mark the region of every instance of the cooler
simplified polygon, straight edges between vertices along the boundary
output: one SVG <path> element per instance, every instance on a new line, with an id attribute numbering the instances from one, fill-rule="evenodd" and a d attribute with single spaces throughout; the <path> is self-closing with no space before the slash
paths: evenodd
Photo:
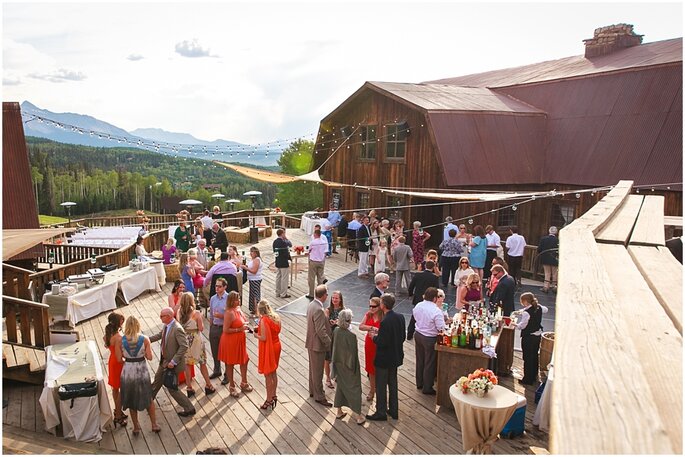
<path id="1" fill-rule="evenodd" d="M 500 437 L 505 438 L 511 438 L 523 434 L 525 430 L 525 420 L 527 401 L 525 397 L 517 394 L 518 398 L 517 408 L 514 413 L 500 433 Z"/>

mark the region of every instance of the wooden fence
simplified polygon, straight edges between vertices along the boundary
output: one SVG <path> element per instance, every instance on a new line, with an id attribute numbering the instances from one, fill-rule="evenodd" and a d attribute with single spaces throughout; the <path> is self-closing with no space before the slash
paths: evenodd
<path id="1" fill-rule="evenodd" d="M 48 312 L 49 306 L 44 304 L 21 299 L 14 297 L 3 295 L 2 298 L 3 318 L 5 318 L 6 333 L 7 337 L 2 341 L 29 348 L 43 348 L 50 344 L 49 337 L 49 319 Z"/>

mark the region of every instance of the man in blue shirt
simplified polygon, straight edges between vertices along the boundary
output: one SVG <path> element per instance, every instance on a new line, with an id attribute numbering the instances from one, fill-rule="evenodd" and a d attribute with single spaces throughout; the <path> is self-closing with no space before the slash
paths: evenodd
<path id="1" fill-rule="evenodd" d="M 216 293 L 210 299 L 209 319 L 211 323 L 209 337 L 211 350 L 214 361 L 214 367 L 213 372 L 210 376 L 210 380 L 221 376 L 221 364 L 218 358 L 219 343 L 223 331 L 224 315 L 228 294 L 226 293 L 227 281 L 223 278 L 218 278 L 215 283 Z M 228 384 L 228 380 L 226 374 L 221 382 L 223 385 Z"/>
<path id="2" fill-rule="evenodd" d="M 333 204 L 330 204 L 327 219 L 331 227 L 331 240 L 332 252 L 330 248 L 328 252 L 337 253 L 336 247 L 337 239 L 337 228 L 342 218 L 341 214 L 337 210 Z M 344 233 L 343 236 L 347 236 Z"/>

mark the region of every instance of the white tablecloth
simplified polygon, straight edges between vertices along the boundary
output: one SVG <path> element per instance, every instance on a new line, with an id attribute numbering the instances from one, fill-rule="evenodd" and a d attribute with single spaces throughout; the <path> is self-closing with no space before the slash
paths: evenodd
<path id="1" fill-rule="evenodd" d="M 102 432 L 106 430 L 112 419 L 112 411 L 109 402 L 99 355 L 94 341 L 84 341 L 71 344 L 52 345 L 46 347 L 46 370 L 44 388 L 39 399 L 39 403 L 44 416 L 46 429 L 55 435 L 57 426 L 61 424 L 64 438 L 72 438 L 78 441 L 95 442 L 101 440 Z M 72 379 L 80 374 L 95 378 L 98 384 L 98 392 L 96 396 L 75 398 L 72 406 L 71 400 L 60 401 L 57 391 L 58 383 L 82 382 L 86 379 Z M 59 379 L 64 374 L 69 380 Z M 71 367 L 70 374 L 66 371 Z"/>
<path id="2" fill-rule="evenodd" d="M 66 318 L 73 326 L 79 322 L 96 316 L 103 312 L 111 310 L 116 308 L 115 296 L 118 288 L 122 290 L 123 297 L 127 303 L 147 290 L 161 291 L 158 281 L 158 271 L 156 266 L 152 266 L 137 272 L 132 272 L 129 267 L 122 268 L 106 273 L 103 284 L 90 287 L 66 298 Z M 41 302 L 52 305 L 58 297 L 52 297 L 48 294 L 44 294 Z M 160 262 L 161 269 L 165 270 Z"/>
<path id="3" fill-rule="evenodd" d="M 319 219 L 314 219 L 309 216 L 305 213 L 302 217 L 301 220 L 301 224 L 300 228 L 305 231 L 306 234 L 310 236 L 313 234 L 314 230 L 314 226 L 319 223 Z"/>
<path id="4" fill-rule="evenodd" d="M 550 412 L 553 378 L 554 380 L 554 368 L 552 364 L 548 374 L 546 384 L 536 409 L 533 419 L 533 424 L 539 427 L 541 431 L 549 432 Z"/>

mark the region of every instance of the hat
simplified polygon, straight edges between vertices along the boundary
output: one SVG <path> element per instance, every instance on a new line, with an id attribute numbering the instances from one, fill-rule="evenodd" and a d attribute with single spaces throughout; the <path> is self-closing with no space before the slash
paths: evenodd
<path id="1" fill-rule="evenodd" d="M 558 230 L 556 226 L 551 226 L 549 229 L 549 234 L 554 235 L 556 235 L 558 231 Z"/>

